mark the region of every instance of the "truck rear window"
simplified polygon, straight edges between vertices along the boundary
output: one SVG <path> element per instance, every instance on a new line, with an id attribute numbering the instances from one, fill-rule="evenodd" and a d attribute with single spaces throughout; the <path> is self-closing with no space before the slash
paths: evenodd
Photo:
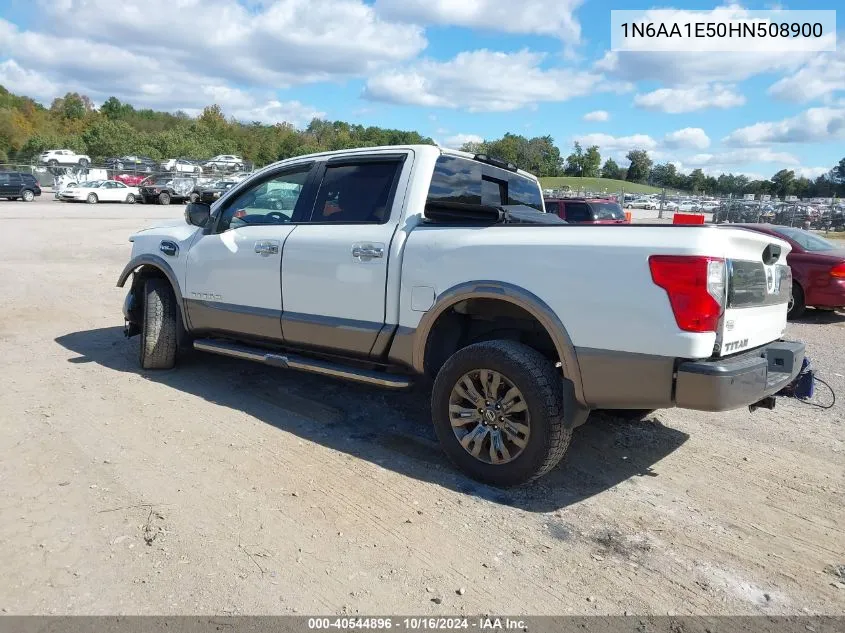
<path id="1" fill-rule="evenodd" d="M 428 195 L 428 201 L 482 204 L 494 206 L 515 205 L 523 205 L 531 207 L 539 211 L 543 211 L 542 196 L 539 184 L 532 179 L 510 171 L 463 157 L 441 154 L 436 163 Z"/>

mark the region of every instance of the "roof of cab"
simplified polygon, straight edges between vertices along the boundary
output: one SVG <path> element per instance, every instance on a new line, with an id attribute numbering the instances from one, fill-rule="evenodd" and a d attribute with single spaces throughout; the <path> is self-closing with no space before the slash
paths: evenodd
<path id="1" fill-rule="evenodd" d="M 449 155 L 474 160 L 475 155 L 471 153 L 435 145 L 423 144 L 410 144 L 406 145 L 385 146 L 353 148 L 322 152 L 289 158 L 279 162 L 286 162 L 291 160 L 314 159 L 329 157 L 337 155 L 347 155 L 359 153 L 364 153 L 388 151 L 398 151 L 409 150 L 414 152 L 435 154 L 438 155 Z M 536 176 L 519 168 L 516 173 L 533 180 L 539 182 Z"/>

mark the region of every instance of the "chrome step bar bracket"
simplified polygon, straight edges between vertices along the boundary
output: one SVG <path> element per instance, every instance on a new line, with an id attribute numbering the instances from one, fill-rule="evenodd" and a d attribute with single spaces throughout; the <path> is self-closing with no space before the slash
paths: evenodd
<path id="1" fill-rule="evenodd" d="M 413 383 L 409 377 L 359 369 L 335 363 L 290 355 L 272 353 L 262 349 L 213 339 L 196 339 L 193 344 L 194 349 L 230 357 L 253 361 L 280 368 L 293 369 L 391 389 L 405 389 L 411 387 Z"/>

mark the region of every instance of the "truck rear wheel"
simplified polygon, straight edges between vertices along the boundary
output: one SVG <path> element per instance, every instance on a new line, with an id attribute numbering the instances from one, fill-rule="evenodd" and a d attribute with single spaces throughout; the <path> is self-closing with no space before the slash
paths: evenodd
<path id="1" fill-rule="evenodd" d="M 170 285 L 165 279 L 151 278 L 145 281 L 143 290 L 144 294 L 143 319 L 140 344 L 139 361 L 142 369 L 169 369 L 175 366 L 181 322 L 176 299 Z"/>
<path id="2" fill-rule="evenodd" d="M 797 282 L 793 282 L 792 290 L 789 302 L 788 311 L 788 319 L 792 320 L 800 318 L 803 316 L 806 310 L 805 298 L 803 290 Z"/>
<path id="3" fill-rule="evenodd" d="M 441 367 L 434 384 L 432 398 L 432 415 L 436 433 L 443 449 L 456 466 L 472 478 L 495 486 L 508 487 L 529 482 L 549 472 L 561 459 L 569 445 L 571 430 L 564 427 L 562 379 L 554 365 L 534 349 L 510 340 L 493 340 L 473 344 L 458 351 Z"/>

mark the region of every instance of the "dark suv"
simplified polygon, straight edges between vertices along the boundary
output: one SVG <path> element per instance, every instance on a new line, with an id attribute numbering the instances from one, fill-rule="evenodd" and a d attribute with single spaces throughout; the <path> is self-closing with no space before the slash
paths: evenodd
<path id="1" fill-rule="evenodd" d="M 544 198 L 546 211 L 557 215 L 568 223 L 577 224 L 621 224 L 628 223 L 623 209 L 616 200 L 603 198 Z"/>
<path id="2" fill-rule="evenodd" d="M 12 172 L 0 172 L 0 198 L 6 198 L 10 200 L 14 200 L 21 199 L 27 202 L 33 201 L 36 196 L 40 196 L 42 192 L 39 183 L 33 175 L 28 173 Z"/>
<path id="3" fill-rule="evenodd" d="M 155 203 L 167 205 L 173 202 L 179 203 L 187 201 L 194 186 L 194 179 L 169 174 L 148 177 L 139 184 L 139 192 L 145 204 Z"/>

